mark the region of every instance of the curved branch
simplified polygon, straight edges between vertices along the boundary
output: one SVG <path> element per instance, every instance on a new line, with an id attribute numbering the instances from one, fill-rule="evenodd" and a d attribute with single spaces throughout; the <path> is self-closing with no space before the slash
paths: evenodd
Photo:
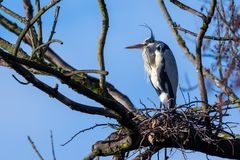
<path id="1" fill-rule="evenodd" d="M 104 47 L 106 39 L 108 29 L 109 25 L 109 19 L 107 10 L 106 5 L 104 1 L 105 0 L 98 0 L 99 6 L 102 16 L 102 29 L 99 40 L 98 45 L 98 60 L 100 68 L 101 71 L 105 71 L 104 56 Z M 105 84 L 105 75 L 100 75 L 100 87 L 103 88 L 104 88 Z"/>
<path id="2" fill-rule="evenodd" d="M 216 5 L 216 0 L 212 0 L 212 2 L 209 13 L 208 13 L 207 17 L 203 22 L 202 27 L 201 27 L 196 40 L 196 62 L 195 66 L 197 71 L 198 78 L 198 82 L 201 96 L 202 101 L 208 103 L 208 98 L 205 84 L 204 79 L 202 61 L 202 44 L 204 36 L 207 31 L 209 25 L 212 19 L 212 17 L 214 13 Z M 202 104 L 203 106 L 203 110 L 206 114 L 207 112 L 207 104 L 206 106 L 203 102 Z"/>

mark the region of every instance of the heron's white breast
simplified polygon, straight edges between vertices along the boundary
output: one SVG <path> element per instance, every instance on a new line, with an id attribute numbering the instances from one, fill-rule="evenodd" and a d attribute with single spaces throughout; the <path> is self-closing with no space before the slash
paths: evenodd
<path id="1" fill-rule="evenodd" d="M 154 87 L 154 88 L 159 89 L 161 90 L 158 78 L 158 74 L 157 69 L 156 67 L 152 67 L 151 71 L 150 69 L 150 73 L 149 76 L 150 74 L 150 79 Z"/>
<path id="2" fill-rule="evenodd" d="M 145 69 L 150 78 L 151 81 L 155 89 L 159 90 L 163 90 L 162 89 L 160 85 L 159 78 L 160 70 L 163 65 L 162 62 L 163 62 L 163 58 L 162 54 L 158 51 L 156 46 L 155 44 L 153 45 L 149 45 L 148 48 L 144 48 L 143 52 L 144 66 Z"/>

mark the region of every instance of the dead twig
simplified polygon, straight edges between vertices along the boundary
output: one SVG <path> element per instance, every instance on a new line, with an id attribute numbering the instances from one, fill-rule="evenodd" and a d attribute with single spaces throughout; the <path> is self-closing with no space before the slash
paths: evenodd
<path id="1" fill-rule="evenodd" d="M 99 74 L 102 75 L 100 74 L 106 75 L 109 73 L 107 71 L 97 70 L 75 70 L 73 71 L 72 71 L 64 73 L 65 76 L 71 76 L 83 73 L 92 73 Z"/>
<path id="2" fill-rule="evenodd" d="M 23 82 L 19 80 L 16 76 L 12 74 L 12 77 L 19 83 L 23 85 L 27 85 L 31 82 Z"/>
<path id="3" fill-rule="evenodd" d="M 52 129 L 50 132 L 51 144 L 52 151 L 53 159 L 54 160 L 56 160 L 56 158 L 54 146 L 53 136 Z"/>
<path id="4" fill-rule="evenodd" d="M 206 39 L 218 41 L 235 41 L 236 39 L 232 37 L 219 37 L 218 35 L 218 37 L 206 35 L 202 38 Z M 179 25 L 175 27 L 176 29 L 183 32 L 193 36 L 196 37 L 197 37 L 198 34 L 182 27 L 180 27 Z M 240 41 L 240 37 L 236 40 L 239 41 Z"/>
<path id="5" fill-rule="evenodd" d="M 112 124 L 109 123 L 105 124 L 97 124 L 91 127 L 81 130 L 75 134 L 67 141 L 63 144 L 60 146 L 64 146 L 71 142 L 75 137 L 84 132 L 95 129 L 96 127 L 105 126 L 113 126 L 116 124 Z"/>
<path id="6" fill-rule="evenodd" d="M 13 53 L 16 57 L 17 56 L 18 50 L 22 41 L 22 40 L 26 34 L 27 32 L 36 21 L 37 21 L 40 16 L 42 16 L 45 12 L 56 4 L 60 2 L 62 0 L 52 0 L 49 4 L 41 9 L 36 15 L 37 16 L 34 16 L 22 31 L 19 36 L 17 40 L 15 45 L 15 49 Z"/>
<path id="7" fill-rule="evenodd" d="M 34 143 L 30 137 L 29 135 L 28 137 L 27 137 L 29 142 L 32 146 L 32 147 L 39 158 L 41 160 L 45 160 L 43 158 L 36 147 Z"/>
<path id="8" fill-rule="evenodd" d="M 51 43 L 55 43 L 56 42 L 62 44 L 64 43 L 60 40 L 54 39 L 52 40 L 51 40 L 44 44 L 39 45 L 39 46 L 32 51 L 32 55 L 33 55 L 39 50 L 43 48 L 48 47 Z"/>

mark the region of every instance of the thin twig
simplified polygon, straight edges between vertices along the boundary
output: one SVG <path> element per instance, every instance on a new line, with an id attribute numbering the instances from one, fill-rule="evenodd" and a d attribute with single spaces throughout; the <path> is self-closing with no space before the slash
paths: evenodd
<path id="1" fill-rule="evenodd" d="M 15 56 L 17 56 L 18 50 L 22 41 L 22 39 L 23 39 L 27 32 L 36 21 L 37 21 L 39 17 L 45 13 L 45 12 L 56 4 L 60 2 L 62 0 L 52 0 L 49 4 L 41 9 L 36 15 L 37 16 L 34 16 L 22 31 L 19 36 L 16 42 L 14 53 Z"/>
<path id="2" fill-rule="evenodd" d="M 29 135 L 28 137 L 27 137 L 29 142 L 32 146 L 32 147 L 39 158 L 41 160 L 45 160 L 43 158 L 36 147 L 34 143 L 30 137 Z"/>
<path id="3" fill-rule="evenodd" d="M 235 39 L 237 40 L 238 38 L 235 34 L 235 33 L 231 27 L 230 27 L 228 22 L 227 21 L 225 17 L 224 19 L 224 15 L 222 15 L 218 6 L 217 5 L 216 10 L 219 14 L 220 17 L 227 29 L 229 29 L 231 31 L 234 38 Z"/>
<path id="4" fill-rule="evenodd" d="M 42 34 L 42 21 L 40 16 L 38 20 L 37 19 L 38 31 L 38 46 L 39 46 L 43 43 Z M 39 12 L 41 8 L 40 5 L 40 0 L 36 0 L 35 3 L 35 7 L 36 5 L 37 12 Z"/>
<path id="5" fill-rule="evenodd" d="M 99 6 L 102 16 L 102 29 L 99 40 L 98 45 L 98 60 L 100 68 L 100 70 L 105 71 L 104 52 L 104 47 L 106 39 L 108 29 L 109 25 L 109 19 L 107 10 L 106 5 L 104 1 L 105 0 L 98 0 Z M 105 75 L 100 75 L 100 80 L 99 84 L 101 88 L 104 88 L 105 84 Z"/>
<path id="6" fill-rule="evenodd" d="M 54 19 L 53 25 L 51 31 L 50 35 L 48 39 L 48 42 L 51 41 L 55 33 L 55 31 L 58 19 L 60 8 L 60 6 L 57 6 L 55 10 Z M 47 50 L 48 50 L 49 46 L 48 44 L 43 51 L 43 53 L 44 55 Z"/>
<path id="7" fill-rule="evenodd" d="M 0 37 L 0 45 L 1 49 L 2 49 L 6 50 L 12 54 L 15 48 L 15 46 L 9 42 L 5 40 Z M 26 52 L 21 48 L 19 48 L 18 55 L 19 58 L 28 59 L 30 58 Z"/>
<path id="8" fill-rule="evenodd" d="M 64 43 L 60 40 L 54 39 L 53 40 L 46 42 L 48 43 L 42 44 L 36 48 L 32 51 L 32 55 L 33 55 L 39 50 L 47 46 L 48 46 L 52 43 L 58 42 L 57 43 L 63 44 Z"/>
<path id="9" fill-rule="evenodd" d="M 170 0 L 170 1 L 180 8 L 189 12 L 203 19 L 204 20 L 207 18 L 204 14 L 194 9 L 189 6 L 186 5 L 186 4 L 179 2 L 181 1 L 175 0 Z"/>
<path id="10" fill-rule="evenodd" d="M 202 38 L 207 39 L 219 41 L 235 41 L 235 38 L 231 37 L 221 37 L 209 36 L 207 35 L 206 37 L 206 35 Z M 198 34 L 182 27 L 178 26 L 174 27 L 178 30 L 193 36 L 197 37 Z M 237 40 L 238 42 L 240 40 L 240 36 Z"/>
<path id="11" fill-rule="evenodd" d="M 16 76 L 12 74 L 12 77 L 19 83 L 23 85 L 27 85 L 31 82 L 23 82 L 19 80 Z"/>
<path id="12" fill-rule="evenodd" d="M 65 146 L 66 145 L 70 142 L 77 136 L 82 133 L 96 128 L 96 127 L 105 126 L 109 126 L 108 122 L 107 124 L 97 124 L 91 127 L 81 130 L 72 136 L 68 141 L 61 145 L 61 146 Z"/>
<path id="13" fill-rule="evenodd" d="M 69 72 L 63 74 L 66 76 L 71 76 L 83 73 L 93 73 L 106 75 L 109 73 L 107 71 L 97 70 L 76 70 Z"/>
<path id="14" fill-rule="evenodd" d="M 185 103 L 187 103 L 185 96 L 183 92 L 183 90 L 181 86 L 179 84 L 179 88 L 183 98 Z"/>
<path id="15" fill-rule="evenodd" d="M 52 129 L 50 132 L 51 144 L 52 151 L 53 159 L 54 160 L 56 160 L 56 158 L 54 146 L 53 136 Z"/>

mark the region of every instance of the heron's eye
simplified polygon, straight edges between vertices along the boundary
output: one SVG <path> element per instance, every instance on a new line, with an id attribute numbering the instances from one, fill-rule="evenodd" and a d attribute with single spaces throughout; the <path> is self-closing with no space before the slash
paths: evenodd
<path id="1" fill-rule="evenodd" d="M 149 38 L 145 40 L 146 45 L 147 44 L 152 43 L 154 43 L 154 40 L 151 38 Z"/>

